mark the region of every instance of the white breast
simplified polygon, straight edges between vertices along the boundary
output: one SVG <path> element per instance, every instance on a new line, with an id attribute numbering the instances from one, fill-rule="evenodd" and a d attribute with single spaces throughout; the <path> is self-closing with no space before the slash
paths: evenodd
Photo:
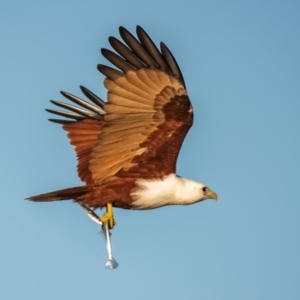
<path id="1" fill-rule="evenodd" d="M 162 179 L 153 179 L 149 180 L 145 179 L 141 179 L 137 181 L 137 188 L 132 191 L 131 195 L 134 201 L 133 204 L 133 209 L 150 209 L 159 207 L 167 205 L 185 205 L 194 203 L 200 201 L 204 199 L 204 194 L 202 188 L 206 185 L 191 180 L 179 177 L 175 174 L 171 174 Z"/>

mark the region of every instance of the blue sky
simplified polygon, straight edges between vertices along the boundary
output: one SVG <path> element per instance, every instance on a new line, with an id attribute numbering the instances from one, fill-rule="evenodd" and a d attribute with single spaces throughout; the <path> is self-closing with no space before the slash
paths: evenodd
<path id="1" fill-rule="evenodd" d="M 0 13 L 1 37 L 0 74 L 2 100 L 0 126 L 2 131 L 0 167 L 1 191 L 0 232 L 1 236 L 0 259 L 0 299 L 113 299 L 244 299 L 300 299 L 299 186 L 300 170 L 300 38 L 299 1 L 133 1 L 37 1 L 2 1 Z M 117 36 L 120 24 L 133 32 L 137 23 L 145 29 L 155 42 L 164 41 L 172 51 L 181 67 L 195 112 L 195 122 L 183 145 L 178 162 L 179 175 L 206 183 L 218 193 L 219 201 L 207 201 L 186 207 L 167 207 L 150 211 L 115 211 L 117 223 L 112 236 L 114 254 L 120 265 L 115 271 L 103 268 L 107 255 L 103 238 L 99 233 L 99 227 L 88 219 L 80 208 L 71 202 L 51 203 L 32 203 L 23 200 L 26 196 L 81 184 L 76 173 L 76 161 L 74 152 L 60 126 L 47 121 L 49 114 L 43 110 L 52 107 L 49 99 L 62 100 L 60 89 L 81 96 L 78 85 L 84 85 L 103 98 L 107 95 L 102 83 L 103 77 L 96 69 L 96 64 L 105 62 L 98 49 L 109 46 L 107 39 L 110 35 Z"/>

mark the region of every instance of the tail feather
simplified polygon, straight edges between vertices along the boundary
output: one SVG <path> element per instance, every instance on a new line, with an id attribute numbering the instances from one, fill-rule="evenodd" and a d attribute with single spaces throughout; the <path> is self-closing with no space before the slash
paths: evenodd
<path id="1" fill-rule="evenodd" d="M 41 194 L 29 197 L 24 200 L 28 200 L 38 202 L 47 202 L 63 200 L 68 200 L 75 199 L 91 191 L 92 189 L 91 187 L 87 186 L 80 186 L 78 187 L 74 187 L 55 191 L 43 194 Z"/>

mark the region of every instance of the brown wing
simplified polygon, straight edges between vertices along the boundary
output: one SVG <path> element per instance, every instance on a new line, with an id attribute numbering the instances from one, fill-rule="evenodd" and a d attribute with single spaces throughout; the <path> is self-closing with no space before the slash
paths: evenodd
<path id="1" fill-rule="evenodd" d="M 176 162 L 179 151 L 185 136 L 192 124 L 192 108 L 184 86 L 184 82 L 179 68 L 171 53 L 164 44 L 161 44 L 161 53 L 156 47 L 152 41 L 142 28 L 138 26 L 137 31 L 139 41 L 132 36 L 126 29 L 120 27 L 120 33 L 127 46 L 114 38 L 109 39 L 112 46 L 120 56 L 106 49 L 102 49 L 102 54 L 121 71 L 116 70 L 99 64 L 98 69 L 107 77 L 104 83 L 108 91 L 108 101 L 105 105 L 106 114 L 105 118 L 106 122 L 91 155 L 90 168 L 95 183 L 99 184 L 112 180 L 117 177 L 156 178 L 176 172 Z"/>
<path id="2" fill-rule="evenodd" d="M 56 101 L 50 101 L 54 104 L 69 110 L 70 111 L 60 111 L 47 109 L 49 112 L 69 118 L 64 120 L 51 119 L 49 120 L 63 125 L 63 129 L 67 131 L 70 142 L 74 147 L 77 155 L 78 163 L 77 168 L 78 174 L 82 181 L 86 182 L 86 184 L 92 184 L 93 182 L 92 175 L 89 169 L 89 161 L 92 150 L 95 145 L 102 128 L 105 122 L 104 119 L 103 101 L 87 89 L 81 86 L 83 92 L 96 106 L 75 96 L 65 92 L 61 92 L 65 97 L 79 105 L 80 107 Z"/>

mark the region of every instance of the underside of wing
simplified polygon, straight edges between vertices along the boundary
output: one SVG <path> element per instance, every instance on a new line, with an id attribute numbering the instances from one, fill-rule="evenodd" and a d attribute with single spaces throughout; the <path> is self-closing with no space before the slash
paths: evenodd
<path id="1" fill-rule="evenodd" d="M 89 168 L 92 173 L 92 178 L 96 184 L 101 184 L 118 177 L 145 178 L 162 177 L 176 171 L 176 161 L 180 148 L 185 136 L 192 124 L 193 115 L 191 105 L 185 89 L 183 77 L 174 57 L 165 45 L 161 42 L 161 50 L 158 49 L 142 28 L 138 26 L 137 31 L 138 40 L 134 37 L 124 28 L 120 26 L 120 35 L 126 44 L 110 36 L 109 40 L 116 53 L 106 49 L 102 49 L 102 53 L 118 70 L 102 65 L 97 67 L 106 77 L 104 84 L 108 91 L 108 102 L 104 105 L 105 111 L 105 124 L 91 154 L 90 164 Z"/>
<path id="2" fill-rule="evenodd" d="M 104 119 L 105 112 L 103 107 L 104 103 L 102 100 L 86 88 L 81 86 L 82 91 L 92 103 L 86 101 L 71 94 L 64 92 L 60 93 L 68 99 L 79 106 L 77 106 L 57 101 L 50 101 L 54 104 L 67 110 L 62 111 L 60 110 L 45 109 L 49 112 L 66 118 L 64 119 L 48 119 L 51 121 L 57 123 L 62 124 L 63 129 L 67 131 L 70 142 L 75 148 L 78 160 L 77 171 L 81 180 L 88 184 L 93 183 L 92 174 L 89 169 L 89 163 L 92 150 L 96 143 L 102 128 L 105 122 Z"/>

